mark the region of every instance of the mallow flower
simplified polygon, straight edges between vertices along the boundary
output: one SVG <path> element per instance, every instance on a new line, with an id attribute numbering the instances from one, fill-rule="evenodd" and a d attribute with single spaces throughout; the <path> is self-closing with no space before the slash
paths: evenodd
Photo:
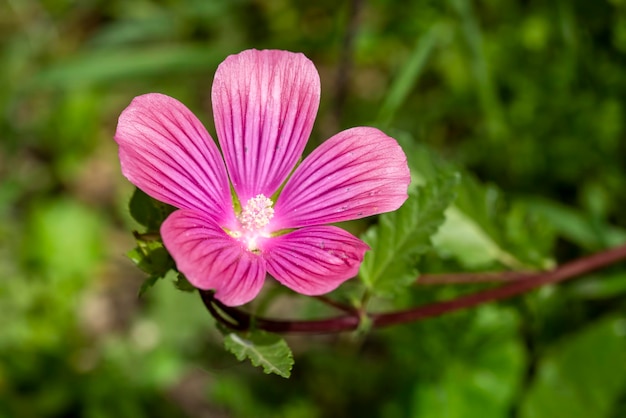
<path id="1" fill-rule="evenodd" d="M 196 288 L 215 291 L 215 297 L 226 305 L 234 306 L 249 302 L 259 293 L 268 273 L 279 282 L 298 293 L 312 295 L 327 293 L 357 274 L 368 246 L 350 233 L 330 224 L 369 216 L 398 209 L 406 199 L 410 175 L 405 155 L 396 141 L 379 130 L 368 127 L 357 127 L 340 132 L 324 142 L 298 165 L 313 126 L 320 99 L 320 78 L 312 62 L 302 54 L 275 50 L 248 50 L 228 57 L 219 65 L 213 81 L 211 98 L 219 149 L 200 121 L 180 101 L 165 95 L 153 93 L 136 97 L 120 116 L 115 135 L 122 172 L 129 181 L 152 197 L 177 208 L 162 224 L 160 231 L 164 245 L 180 270 Z"/>

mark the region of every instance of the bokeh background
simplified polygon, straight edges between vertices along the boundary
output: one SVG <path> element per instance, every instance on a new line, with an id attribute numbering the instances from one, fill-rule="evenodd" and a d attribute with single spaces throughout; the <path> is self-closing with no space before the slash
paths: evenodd
<path id="1" fill-rule="evenodd" d="M 113 137 L 118 115 L 135 95 L 157 91 L 176 97 L 192 109 L 213 133 L 209 92 L 215 67 L 228 55 L 249 48 L 276 48 L 303 52 L 315 62 L 322 79 L 322 103 L 311 142 L 313 146 L 342 128 L 370 124 L 407 133 L 442 157 L 531 206 L 555 228 L 557 262 L 624 241 L 626 194 L 626 2 L 622 0 L 448 0 L 309 0 L 0 0 L 0 417 L 520 417 L 617 418 L 626 416 L 626 322 L 624 318 L 626 275 L 620 267 L 556 288 L 548 288 L 521 298 L 435 319 L 374 332 L 366 338 L 344 335 L 288 338 L 297 362 L 291 379 L 269 376 L 224 352 L 212 321 L 196 294 L 180 292 L 165 279 L 140 298 L 136 295 L 145 276 L 124 256 L 134 245 L 127 203 L 134 190 L 120 174 Z M 414 302 L 454 295 L 454 289 L 427 289 Z M 284 314 L 294 317 L 320 313 L 308 305 L 306 312 L 291 304 Z M 431 261 L 439 269 L 460 267 Z"/>

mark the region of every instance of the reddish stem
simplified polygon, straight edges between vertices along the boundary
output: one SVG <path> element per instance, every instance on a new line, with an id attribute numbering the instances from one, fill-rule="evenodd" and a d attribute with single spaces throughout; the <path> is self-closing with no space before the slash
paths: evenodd
<path id="1" fill-rule="evenodd" d="M 434 285 L 457 284 L 470 284 L 483 283 L 506 282 L 516 281 L 529 278 L 537 274 L 536 272 L 512 271 L 502 271 L 504 272 L 454 273 L 448 273 L 426 274 L 420 275 L 416 281 L 415 285 Z"/>
<path id="2" fill-rule="evenodd" d="M 433 317 L 490 302 L 509 298 L 529 291 L 546 284 L 555 283 L 583 275 L 626 259 L 626 245 L 624 245 L 575 260 L 562 265 L 551 271 L 532 274 L 524 273 L 526 278 L 519 278 L 503 286 L 460 297 L 449 301 L 439 302 L 395 312 L 373 314 L 369 315 L 373 327 L 381 327 L 410 322 L 427 318 Z M 358 327 L 360 320 L 356 314 L 335 317 L 326 319 L 301 321 L 297 320 L 276 320 L 252 316 L 242 310 L 224 305 L 215 299 L 212 292 L 200 291 L 203 301 L 209 310 L 219 321 L 236 330 L 248 329 L 252 326 L 258 329 L 278 333 L 330 333 L 354 330 Z M 224 318 L 215 307 L 227 314 L 232 320 Z M 233 325 L 232 319 L 237 323 Z"/>

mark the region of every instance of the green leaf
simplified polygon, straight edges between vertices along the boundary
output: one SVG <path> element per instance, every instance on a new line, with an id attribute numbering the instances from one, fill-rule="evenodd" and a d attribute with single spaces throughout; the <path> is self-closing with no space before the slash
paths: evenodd
<path id="1" fill-rule="evenodd" d="M 459 197 L 453 206 L 448 209 L 446 222 L 433 238 L 433 243 L 442 255 L 452 255 L 466 267 L 472 269 L 483 268 L 495 262 L 512 269 L 522 270 L 537 267 L 543 269 L 553 267 L 553 262 L 547 255 L 551 250 L 554 239 L 554 232 L 545 219 L 533 212 L 525 205 L 520 202 L 507 203 L 499 190 L 492 186 L 483 186 L 470 177 L 464 177 L 459 192 Z"/>
<path id="2" fill-rule="evenodd" d="M 460 26 L 463 32 L 464 37 L 467 42 L 471 56 L 471 69 L 478 94 L 479 101 L 487 122 L 487 131 L 490 140 L 494 141 L 506 137 L 508 129 L 505 122 L 502 104 L 497 93 L 496 85 L 489 69 L 488 60 L 483 40 L 483 35 L 476 15 L 474 12 L 471 0 L 451 0 L 450 3 L 459 15 L 461 22 Z"/>
<path id="3" fill-rule="evenodd" d="M 521 202 L 507 202 L 495 186 L 482 184 L 469 173 L 463 171 L 455 202 L 446 210 L 446 220 L 432 238 L 433 246 L 441 256 L 454 258 L 468 269 L 488 268 L 498 264 L 514 269 L 548 268 L 554 265 L 550 255 L 554 238 L 554 233 L 547 219 L 534 212 Z M 445 162 L 426 147 L 417 143 L 408 133 L 396 132 L 394 136 L 405 151 L 411 171 L 412 184 L 423 184 L 437 177 L 440 171 L 455 171 L 455 167 Z"/>
<path id="4" fill-rule="evenodd" d="M 149 232 L 158 232 L 162 223 L 175 209 L 171 206 L 152 198 L 139 189 L 137 187 L 129 202 L 129 210 L 131 215 L 137 222 L 146 227 Z"/>
<path id="5" fill-rule="evenodd" d="M 377 119 L 380 124 L 389 125 L 397 111 L 405 101 L 408 96 L 419 79 L 435 48 L 440 43 L 442 38 L 449 36 L 450 28 L 438 22 L 432 26 L 426 33 L 419 37 L 414 49 L 401 70 L 395 79 L 388 92 L 382 105 Z"/>
<path id="6" fill-rule="evenodd" d="M 170 269 L 174 267 L 174 263 L 171 257 L 160 241 L 145 241 L 137 240 L 138 246 L 132 250 L 126 255 L 143 271 L 151 275 L 155 275 L 162 278 Z"/>
<path id="7" fill-rule="evenodd" d="M 184 44 L 175 45 L 161 45 L 151 48 L 133 48 L 87 49 L 81 53 L 75 54 L 69 59 L 56 62 L 41 71 L 32 81 L 31 88 L 35 89 L 48 87 L 67 88 L 74 88 L 87 85 L 112 83 L 116 81 L 151 77 L 166 74 L 187 74 L 191 72 L 200 72 L 215 68 L 223 57 L 221 53 L 202 45 Z"/>
<path id="8" fill-rule="evenodd" d="M 154 275 L 152 275 L 145 279 L 140 288 L 138 293 L 138 297 L 141 298 L 149 289 L 155 285 L 158 280 L 162 278 L 162 277 Z"/>
<path id="9" fill-rule="evenodd" d="M 555 346 L 540 360 L 535 378 L 521 406 L 520 418 L 585 418 L 592 417 L 597 418 L 610 417 L 612 409 L 619 400 L 626 382 L 626 340 L 624 331 L 626 324 L 623 318 L 610 318 L 596 323 L 578 334 L 574 335 Z"/>
<path id="10" fill-rule="evenodd" d="M 278 335 L 256 330 L 245 333 L 245 336 L 235 333 L 231 333 L 225 336 L 224 345 L 227 350 L 235 355 L 238 360 L 242 361 L 248 358 L 255 367 L 261 366 L 266 374 L 273 373 L 289 379 L 294 362 L 292 353 L 286 342 Z"/>
<path id="11" fill-rule="evenodd" d="M 520 258 L 517 254 L 512 253 L 510 244 L 506 239 L 506 204 L 500 191 L 492 185 L 483 185 L 469 175 L 463 177 L 458 198 L 454 206 L 450 208 L 447 214 L 448 220 L 439 231 L 433 240 L 440 252 L 453 254 L 466 268 L 479 268 L 491 263 L 496 262 L 513 269 L 523 270 L 529 268 Z"/>
<path id="12" fill-rule="evenodd" d="M 136 188 L 129 202 L 129 210 L 132 217 L 147 229 L 147 232 L 142 234 L 135 232 L 137 246 L 127 254 L 131 261 L 149 276 L 142 285 L 139 291 L 140 297 L 160 279 L 165 277 L 167 273 L 175 267 L 174 261 L 163 245 L 159 233 L 160 227 L 163 222 L 175 208 L 152 198 L 139 189 Z M 182 290 L 187 290 L 179 278 L 175 283 L 176 287 Z"/>
<path id="13" fill-rule="evenodd" d="M 160 240 L 144 240 L 137 237 L 137 247 L 127 253 L 127 255 L 135 265 L 150 276 L 145 280 L 140 288 L 138 293 L 140 298 L 149 289 L 156 284 L 159 279 L 164 278 L 169 271 L 175 267 L 175 263 L 165 248 Z"/>
<path id="14" fill-rule="evenodd" d="M 196 289 L 186 278 L 182 273 L 178 273 L 178 274 L 175 281 L 174 282 L 175 287 L 179 290 L 187 292 L 191 292 L 196 290 Z"/>
<path id="15" fill-rule="evenodd" d="M 626 273 L 622 271 L 616 272 L 604 272 L 596 274 L 587 275 L 584 279 L 575 281 L 566 289 L 575 296 L 589 299 L 606 299 L 622 297 L 626 294 Z"/>
<path id="16" fill-rule="evenodd" d="M 455 190 L 459 180 L 458 174 L 447 173 L 419 188 L 415 191 L 410 191 L 408 199 L 402 207 L 396 211 L 380 215 L 379 224 L 369 229 L 363 237 L 364 241 L 373 249 L 366 254 L 362 264 L 360 274 L 365 285 L 377 294 L 383 296 L 393 296 L 416 280 L 417 274 L 415 266 L 419 257 L 431 248 L 430 237 L 434 234 L 445 219 L 444 212 L 455 198 Z"/>
<path id="17" fill-rule="evenodd" d="M 608 247 L 618 246 L 626 243 L 626 232 L 624 229 L 604 223 L 594 222 L 591 216 L 583 212 L 549 200 L 540 198 L 528 198 L 527 202 L 532 211 L 548 220 L 559 235 L 570 241 L 587 249 L 592 251 Z"/>
<path id="18" fill-rule="evenodd" d="M 504 332 L 501 323 L 500 327 L 492 330 L 491 336 L 484 336 L 485 340 L 496 339 L 490 344 L 478 344 L 464 348 L 464 355 L 472 359 L 452 357 L 446 361 L 436 380 L 429 382 L 421 381 L 415 385 L 413 395 L 413 410 L 411 416 L 423 418 L 464 418 L 469 417 L 492 418 L 504 418 L 510 416 L 510 406 L 516 395 L 524 373 L 524 347 L 515 335 L 507 336 L 497 334 Z M 476 328 L 469 324 L 471 329 L 465 332 L 476 332 Z"/>
<path id="19" fill-rule="evenodd" d="M 132 217 L 140 224 L 146 227 L 152 223 L 151 219 L 153 215 L 154 207 L 152 200 L 149 196 L 139 189 L 135 188 L 134 192 L 129 202 L 129 210 Z"/>

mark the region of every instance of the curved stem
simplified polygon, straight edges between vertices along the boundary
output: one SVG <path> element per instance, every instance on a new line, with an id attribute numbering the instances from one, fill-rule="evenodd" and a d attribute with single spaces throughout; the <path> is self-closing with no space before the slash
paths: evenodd
<path id="1" fill-rule="evenodd" d="M 415 285 L 436 285 L 459 284 L 495 283 L 510 282 L 526 279 L 537 274 L 537 272 L 526 271 L 504 271 L 500 272 L 481 272 L 477 273 L 473 272 L 451 273 L 421 274 L 416 281 Z"/>
<path id="2" fill-rule="evenodd" d="M 204 304 L 207 309 L 216 320 L 227 327 L 236 330 L 244 330 L 249 329 L 251 321 L 251 315 L 245 312 L 232 307 L 226 306 L 214 298 L 214 291 L 199 290 L 200 295 Z"/>
<path id="3" fill-rule="evenodd" d="M 369 315 L 373 327 L 381 327 L 411 322 L 437 316 L 486 303 L 512 297 L 529 291 L 547 284 L 556 283 L 583 275 L 592 271 L 600 269 L 626 259 L 626 244 L 566 263 L 551 271 L 531 274 L 525 273 L 525 278 L 519 278 L 503 286 L 459 297 L 450 301 L 438 302 L 400 311 L 373 314 Z M 216 319 L 229 327 L 239 330 L 248 329 L 252 326 L 266 331 L 278 333 L 329 333 L 356 330 L 361 320 L 357 314 L 346 315 L 319 320 L 276 320 L 258 317 L 254 317 L 239 309 L 225 306 L 214 298 L 212 292 L 200 291 L 204 303 L 207 308 Z M 218 312 L 215 307 L 221 310 L 237 323 L 234 324 Z"/>

